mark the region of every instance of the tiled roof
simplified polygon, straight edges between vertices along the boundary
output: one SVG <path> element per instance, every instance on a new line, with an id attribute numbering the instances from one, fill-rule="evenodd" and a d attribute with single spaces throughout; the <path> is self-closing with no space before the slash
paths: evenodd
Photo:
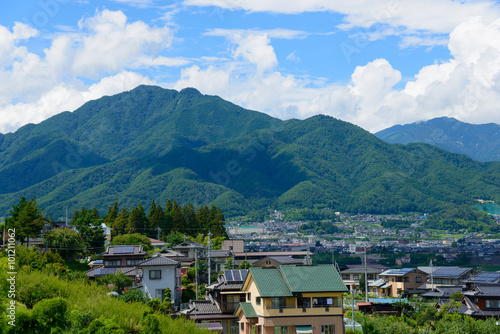
<path id="1" fill-rule="evenodd" d="M 358 265 L 354 266 L 345 266 L 347 267 L 340 270 L 341 274 L 360 273 L 364 273 L 365 269 L 364 265 Z M 367 266 L 367 273 L 372 274 L 376 274 L 380 273 L 384 271 L 384 269 L 380 268 L 376 268 L 371 266 Z"/>
<path id="2" fill-rule="evenodd" d="M 482 284 L 480 285 L 476 285 L 473 289 L 473 291 L 470 291 L 464 292 L 464 295 L 483 296 L 500 296 L 500 285 L 498 284 Z"/>
<path id="3" fill-rule="evenodd" d="M 210 300 L 195 300 L 190 302 L 190 307 L 187 311 L 186 313 L 190 315 L 198 315 L 215 314 L 219 314 L 222 312 L 221 311 L 218 306 L 214 301 Z"/>
<path id="4" fill-rule="evenodd" d="M 256 318 L 257 318 L 257 314 L 251 303 L 247 302 L 244 302 L 239 304 L 239 308 L 240 308 L 247 319 Z"/>
<path id="5" fill-rule="evenodd" d="M 148 253 L 143 250 L 143 246 L 141 245 L 117 245 L 113 246 L 107 246 L 106 252 L 105 252 L 100 255 L 105 256 L 118 256 L 145 255 Z"/>
<path id="6" fill-rule="evenodd" d="M 483 272 L 471 279 L 471 281 L 478 282 L 476 281 L 491 282 L 495 282 L 499 280 L 500 280 L 500 273 L 498 272 Z"/>
<path id="7" fill-rule="evenodd" d="M 162 256 L 155 256 L 142 262 L 136 265 L 139 267 L 150 266 L 159 266 L 170 265 L 170 266 L 179 264 L 179 262 Z"/>
<path id="8" fill-rule="evenodd" d="M 305 266 L 300 266 L 289 265 L 276 268 L 251 268 L 250 272 L 259 292 L 262 297 L 291 297 L 294 293 L 315 292 L 346 292 L 347 289 L 335 268 L 331 265 Z"/>

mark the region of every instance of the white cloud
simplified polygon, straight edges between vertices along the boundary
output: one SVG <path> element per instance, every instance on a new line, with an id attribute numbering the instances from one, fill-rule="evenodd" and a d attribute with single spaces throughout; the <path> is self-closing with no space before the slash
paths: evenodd
<path id="1" fill-rule="evenodd" d="M 490 22 L 500 16 L 500 7 L 496 2 L 488 0 L 468 1 L 440 0 L 396 0 L 392 1 L 380 0 L 357 0 L 353 1 L 323 0 L 277 0 L 273 1 L 263 0 L 185 0 L 184 4 L 188 6 L 215 6 L 223 9 L 234 10 L 243 10 L 251 12 L 266 12 L 288 14 L 296 14 L 306 12 L 332 12 L 344 14 L 344 22 L 337 26 L 342 29 L 362 28 L 367 29 L 376 25 L 397 29 L 384 29 L 384 34 L 391 33 L 398 35 L 413 35 L 422 31 L 428 34 L 448 34 L 458 25 L 470 16 L 481 15 L 486 20 Z M 431 36 L 422 39 L 411 38 L 403 42 L 402 46 L 413 46 L 420 41 L 425 46 L 441 45 L 442 36 L 438 35 L 438 42 L 430 42 Z"/>
<path id="2" fill-rule="evenodd" d="M 20 42 L 38 36 L 38 31 L 23 23 L 16 23 L 11 31 L 0 25 L 0 106 L 1 120 L 0 131 L 11 131 L 28 122 L 36 122 L 63 110 L 72 110 L 91 96 L 90 91 L 103 92 L 103 88 L 110 79 L 115 87 L 111 90 L 116 93 L 123 87 L 130 89 L 132 85 L 151 81 L 129 71 L 161 66 L 184 66 L 192 61 L 181 57 L 167 57 L 161 53 L 172 45 L 173 31 L 166 26 L 160 27 L 150 26 L 141 21 L 129 22 L 123 12 L 103 10 L 92 17 L 80 20 L 77 32 L 65 32 L 52 36 L 51 44 L 40 55 L 30 51 L 27 46 L 19 46 Z M 87 87 L 88 83 L 98 80 L 98 88 Z"/>
<path id="3" fill-rule="evenodd" d="M 5 133 L 16 129 L 28 123 L 38 123 L 50 117 L 63 111 L 73 111 L 89 100 L 97 99 L 105 95 L 113 95 L 127 90 L 131 90 L 141 84 L 156 84 L 149 79 L 132 72 L 121 72 L 116 75 L 104 78 L 97 83 L 87 87 L 82 85 L 74 86 L 70 84 L 61 84 L 53 87 L 35 101 L 28 103 L 17 103 L 0 107 L 0 117 L 3 121 L 0 125 L 0 132 Z"/>
<path id="4" fill-rule="evenodd" d="M 500 39 L 500 19 L 490 22 L 479 17 L 472 17 L 455 28 L 450 35 L 449 48 L 454 58 L 441 63 L 423 67 L 418 74 L 401 89 L 394 88 L 401 80 L 401 73 L 385 59 L 377 59 L 363 66 L 358 66 L 353 73 L 350 85 L 328 84 L 313 81 L 306 77 L 280 74 L 271 41 L 266 34 L 253 32 L 249 35 L 224 34 L 232 42 L 231 51 L 232 60 L 216 66 L 212 64 L 205 69 L 195 65 L 182 71 L 182 79 L 172 86 L 178 90 L 187 86 L 197 87 L 203 92 L 217 95 L 248 108 L 263 111 L 280 118 L 305 118 L 319 113 L 326 114 L 351 122 L 371 131 L 377 131 L 392 125 L 429 119 L 440 116 L 451 116 L 470 123 L 492 122 L 500 123 L 500 114 L 497 107 L 500 103 Z M 254 71 L 259 66 L 266 71 Z"/>

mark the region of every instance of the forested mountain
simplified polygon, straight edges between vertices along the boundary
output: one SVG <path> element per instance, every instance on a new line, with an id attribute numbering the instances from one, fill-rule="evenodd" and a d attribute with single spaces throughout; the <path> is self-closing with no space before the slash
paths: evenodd
<path id="1" fill-rule="evenodd" d="M 398 143 L 403 144 L 420 142 L 430 144 L 451 152 L 467 155 L 473 159 L 479 161 L 500 161 L 500 125 L 492 123 L 478 125 L 461 122 L 453 118 L 442 117 L 423 122 L 419 122 L 403 125 L 397 125 L 376 133 L 375 136 L 389 143 Z"/>
<path id="2" fill-rule="evenodd" d="M 424 144 L 394 145 L 388 144 L 356 126 L 327 116 L 317 116 L 304 120 L 281 121 L 258 112 L 246 110 L 217 97 L 203 95 L 193 89 L 185 89 L 179 92 L 151 86 L 140 86 L 131 91 L 89 102 L 74 112 L 65 112 L 36 125 L 27 125 L 16 132 L 0 136 L 0 216 L 7 215 L 10 208 L 22 196 L 35 196 L 41 206 L 55 218 L 62 215 L 66 206 L 72 211 L 83 206 L 98 208 L 102 213 L 117 200 L 121 206 L 134 207 L 141 203 L 146 206 L 152 198 L 158 203 L 165 203 L 167 199 L 176 199 L 180 204 L 191 203 L 195 206 L 213 204 L 223 209 L 226 217 L 258 209 L 329 208 L 336 211 L 383 213 L 418 211 L 434 212 L 448 206 L 473 202 L 475 197 L 500 201 L 500 163 L 483 163 Z"/>

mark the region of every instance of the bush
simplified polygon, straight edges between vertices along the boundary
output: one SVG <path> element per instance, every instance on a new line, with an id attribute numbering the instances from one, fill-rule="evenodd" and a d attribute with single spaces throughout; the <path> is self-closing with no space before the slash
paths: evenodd
<path id="1" fill-rule="evenodd" d="M 117 324 L 114 319 L 106 319 L 103 317 L 93 320 L 86 329 L 81 332 L 83 334 L 123 334 L 125 333 Z"/>
<path id="2" fill-rule="evenodd" d="M 122 300 L 126 302 L 147 302 L 149 299 L 144 294 L 142 290 L 138 289 L 129 289 L 124 295 L 120 296 L 119 300 Z"/>
<path id="3" fill-rule="evenodd" d="M 114 285 L 114 287 L 113 291 L 115 291 L 119 293 L 122 293 L 125 287 L 130 286 L 132 286 L 133 280 L 125 275 L 124 273 L 120 272 L 121 273 L 111 274 L 107 274 L 97 279 L 98 284 L 102 285 L 106 285 L 110 284 Z"/>
<path id="4" fill-rule="evenodd" d="M 55 329 L 62 329 L 65 327 L 67 320 L 67 316 L 68 304 L 66 300 L 61 298 L 54 298 L 50 299 L 44 299 L 37 303 L 33 309 L 33 317 L 38 321 L 38 325 L 42 333 L 43 332 L 50 332 Z"/>
<path id="5" fill-rule="evenodd" d="M 78 309 L 75 309 L 70 312 L 69 317 L 69 321 L 71 324 L 71 328 L 79 332 L 84 329 L 88 327 L 90 324 L 95 318 L 94 314 L 90 311 L 88 310 L 84 312 L 83 312 Z"/>
<path id="6" fill-rule="evenodd" d="M 143 318 L 142 323 L 144 331 L 145 334 L 156 334 L 161 332 L 160 329 L 160 323 L 157 315 L 152 314 L 148 314 Z"/>

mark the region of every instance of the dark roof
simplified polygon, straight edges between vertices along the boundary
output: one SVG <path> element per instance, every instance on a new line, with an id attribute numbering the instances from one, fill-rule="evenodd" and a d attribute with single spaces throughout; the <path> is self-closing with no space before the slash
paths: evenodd
<path id="1" fill-rule="evenodd" d="M 224 270 L 223 277 L 224 275 L 224 280 L 229 283 L 230 281 L 231 283 L 238 282 L 243 282 L 245 279 L 247 275 L 248 271 L 247 269 L 238 269 L 234 270 Z"/>
<path id="2" fill-rule="evenodd" d="M 347 288 L 341 279 L 339 274 L 333 265 L 303 266 L 288 265 L 275 268 L 262 268 L 258 267 L 250 268 L 250 273 L 259 291 L 261 297 L 292 297 L 294 293 L 317 292 L 346 292 Z"/>
<path id="3" fill-rule="evenodd" d="M 204 322 L 206 323 L 196 323 L 195 325 L 198 327 L 206 329 L 210 331 L 217 331 L 222 333 L 223 329 L 223 327 L 221 323 L 217 322 L 212 322 L 208 323 Z"/>
<path id="4" fill-rule="evenodd" d="M 292 264 L 302 264 L 304 263 L 302 260 L 293 258 L 294 257 L 288 256 L 268 256 L 258 261 L 253 264 L 256 265 L 261 262 L 268 260 L 271 260 L 276 262 L 281 265 Z"/>
<path id="5" fill-rule="evenodd" d="M 104 256 L 128 256 L 147 255 L 147 252 L 144 251 L 142 245 L 117 245 L 115 246 L 107 246 L 107 248 L 105 252 L 100 255 Z"/>
<path id="6" fill-rule="evenodd" d="M 340 272 L 341 274 L 360 273 L 364 273 L 365 269 L 364 265 L 349 265 L 342 268 L 341 268 Z M 385 269 L 378 267 L 374 267 L 368 264 L 367 269 L 367 273 L 372 274 L 377 274 L 383 272 Z"/>
<path id="7" fill-rule="evenodd" d="M 458 292 L 456 291 L 462 292 L 462 286 L 438 286 L 432 291 L 424 293 L 421 295 L 422 297 L 433 298 L 450 298 L 453 293 Z"/>
<path id="8" fill-rule="evenodd" d="M 470 291 L 464 292 L 464 295 L 473 296 L 496 296 L 494 297 L 500 296 L 500 284 L 481 284 L 474 286 Z"/>
<path id="9" fill-rule="evenodd" d="M 210 256 L 216 258 L 230 257 L 232 256 L 231 251 L 227 250 L 210 250 Z"/>
<path id="10" fill-rule="evenodd" d="M 171 266 L 175 266 L 179 264 L 180 264 L 180 262 L 158 255 L 144 261 L 136 265 L 139 267 L 150 266 L 164 266 L 166 265 Z"/>
<path id="11" fill-rule="evenodd" d="M 121 272 L 128 276 L 134 276 L 141 273 L 141 270 L 137 269 L 134 267 L 123 267 L 109 268 L 97 267 L 99 268 L 94 268 L 87 271 L 86 273 L 88 277 L 98 277 L 103 276 L 107 274 L 115 274 Z"/>
<path id="12" fill-rule="evenodd" d="M 181 248 L 179 249 L 186 248 L 204 248 L 206 247 L 196 242 L 192 241 L 186 241 L 174 247 L 174 249 L 176 249 Z"/>
<path id="13" fill-rule="evenodd" d="M 470 280 L 470 281 L 475 282 L 479 281 L 488 282 L 494 282 L 500 280 L 500 272 L 483 272 L 471 279 Z"/>
<path id="14" fill-rule="evenodd" d="M 434 278 L 447 278 L 460 277 L 468 273 L 474 269 L 470 268 L 457 268 L 439 267 L 439 268 L 435 270 L 431 273 Z"/>
<path id="15" fill-rule="evenodd" d="M 210 300 L 195 300 L 190 302 L 190 307 L 187 313 L 187 314 L 191 315 L 212 314 L 220 314 L 221 312 L 220 308 L 218 306 L 214 301 Z"/>

